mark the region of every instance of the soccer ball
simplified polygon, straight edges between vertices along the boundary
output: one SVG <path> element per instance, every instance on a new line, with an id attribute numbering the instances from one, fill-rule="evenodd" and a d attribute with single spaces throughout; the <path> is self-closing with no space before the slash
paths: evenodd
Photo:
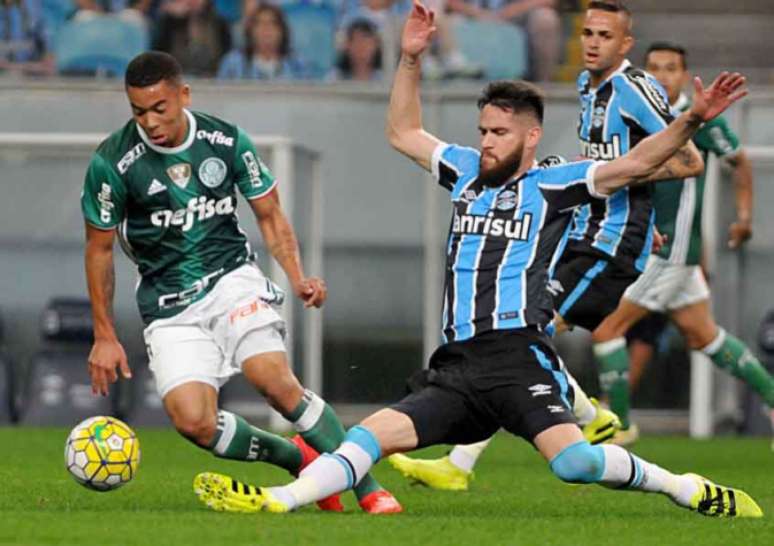
<path id="1" fill-rule="evenodd" d="M 130 481 L 136 473 L 140 459 L 140 448 L 139 441 L 130 427 L 114 417 L 96 416 L 79 423 L 70 433 L 65 446 L 65 466 L 76 481 L 88 488 L 99 491 L 107 491 L 115 489 Z"/>

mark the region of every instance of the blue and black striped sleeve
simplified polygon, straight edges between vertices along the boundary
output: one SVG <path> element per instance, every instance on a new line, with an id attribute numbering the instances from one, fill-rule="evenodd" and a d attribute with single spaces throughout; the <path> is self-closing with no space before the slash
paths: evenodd
<path id="1" fill-rule="evenodd" d="M 616 81 L 616 89 L 622 96 L 620 103 L 620 113 L 622 117 L 638 126 L 647 134 L 653 134 L 662 130 L 674 119 L 663 87 L 654 79 L 646 73 L 640 70 L 632 70 L 618 77 Z"/>
<path id="2" fill-rule="evenodd" d="M 438 184 L 450 191 L 454 189 L 455 185 L 468 174 L 478 170 L 479 166 L 479 159 L 480 155 L 478 151 L 472 148 L 460 146 L 454 144 L 440 143 L 433 152 L 431 162 L 431 171 Z"/>
<path id="3" fill-rule="evenodd" d="M 604 200 L 605 196 L 597 193 L 594 187 L 594 173 L 600 162 L 585 160 L 541 169 L 538 185 L 545 200 L 551 208 L 563 212 L 589 202 L 595 198 Z"/>

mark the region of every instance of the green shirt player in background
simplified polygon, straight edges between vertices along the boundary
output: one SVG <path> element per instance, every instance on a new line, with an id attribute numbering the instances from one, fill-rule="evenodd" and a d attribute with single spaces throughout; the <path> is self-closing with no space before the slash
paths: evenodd
<path id="1" fill-rule="evenodd" d="M 701 225 L 703 196 L 706 175 L 655 185 L 653 197 L 657 228 L 667 239 L 658 254 L 652 255 L 641 277 L 627 289 L 619 307 L 602 325 L 610 340 L 624 335 L 631 327 L 650 312 L 666 313 L 681 332 L 690 348 L 704 352 L 715 365 L 745 382 L 763 398 L 769 408 L 774 407 L 774 380 L 743 342 L 717 325 L 710 306 L 710 293 L 700 266 L 702 255 L 702 240 Z M 706 159 L 711 153 L 732 165 L 735 177 L 737 220 L 730 226 L 728 244 L 730 248 L 738 248 L 752 236 L 752 169 L 736 135 L 732 132 L 724 118 L 720 116 L 704 125 L 692 139 Z M 672 107 L 680 113 L 691 106 L 682 89 L 691 79 L 687 68 L 685 51 L 681 46 L 668 43 L 655 43 L 649 47 L 645 61 L 646 70 L 653 74 L 665 88 Z M 629 363 L 626 351 L 622 349 L 620 356 L 627 368 Z"/>
<path id="2" fill-rule="evenodd" d="M 304 276 L 294 232 L 280 206 L 274 177 L 259 158 L 248 136 L 239 127 L 209 115 L 189 111 L 190 89 L 182 80 L 180 64 L 171 56 L 157 51 L 138 55 L 128 66 L 124 84 L 133 115 L 129 123 L 102 142 L 91 160 L 81 201 L 86 223 L 86 273 L 94 320 L 94 343 L 88 363 L 94 394 L 108 395 L 108 383 L 117 381 L 116 367 L 126 379 L 132 375 L 112 321 L 112 302 L 114 289 L 113 244 L 116 233 L 127 254 L 136 262 L 141 277 L 135 294 L 145 326 L 144 335 L 154 378 L 166 412 L 180 434 L 218 457 L 247 461 L 264 461 L 284 468 L 296 475 L 320 453 L 334 451 L 344 438 L 345 430 L 330 406 L 315 393 L 304 390 L 288 364 L 284 344 L 285 325 L 276 310 L 284 295 L 260 272 L 244 232 L 240 229 L 235 211 L 237 190 L 247 199 L 255 214 L 265 244 L 285 272 L 295 295 L 302 299 L 306 307 L 321 307 L 328 293 L 323 279 Z M 240 372 L 299 433 L 292 441 L 250 425 L 244 418 L 217 407 L 218 390 L 232 375 Z M 363 510 L 373 513 L 388 513 L 402 510 L 397 500 L 371 477 L 356 493 Z M 319 503 L 322 509 L 343 510 L 338 497 L 332 497 Z"/>

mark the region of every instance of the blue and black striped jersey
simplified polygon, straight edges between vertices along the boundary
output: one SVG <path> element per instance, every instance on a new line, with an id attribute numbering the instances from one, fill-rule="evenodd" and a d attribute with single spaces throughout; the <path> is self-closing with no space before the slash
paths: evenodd
<path id="1" fill-rule="evenodd" d="M 589 71 L 582 72 L 577 81 L 581 107 L 578 129 L 582 156 L 596 160 L 611 160 L 626 153 L 642 139 L 665 128 L 673 119 L 664 89 L 653 77 L 625 61 L 617 71 L 595 89 L 591 88 Z M 590 204 L 578 209 L 575 214 L 568 247 L 576 250 L 602 254 L 614 258 L 621 264 L 642 271 L 651 249 L 654 218 L 650 183 L 620 190 L 606 200 L 593 200 Z"/>
<path id="2" fill-rule="evenodd" d="M 440 185 L 451 191 L 453 213 L 448 240 L 443 317 L 443 335 L 446 342 L 464 340 L 488 331 L 546 325 L 553 318 L 553 302 L 547 287 L 549 267 L 577 206 L 589 202 L 594 195 L 593 176 L 597 163 L 590 160 L 540 168 L 536 166 L 520 177 L 497 187 L 486 186 L 478 180 L 480 152 L 475 149 L 442 143 L 434 152 L 431 165 L 433 173 Z"/>

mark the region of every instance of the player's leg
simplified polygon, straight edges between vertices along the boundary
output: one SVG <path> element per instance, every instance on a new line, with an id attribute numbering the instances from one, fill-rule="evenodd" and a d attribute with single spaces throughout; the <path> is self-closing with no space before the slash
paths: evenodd
<path id="1" fill-rule="evenodd" d="M 693 475 L 676 475 L 639 458 L 617 445 L 602 444 L 593 446 L 586 441 L 569 411 L 567 381 L 558 358 L 549 345 L 538 341 L 527 346 L 533 357 L 531 363 L 527 354 L 516 347 L 510 352 L 516 352 L 524 363 L 517 369 L 524 386 L 538 381 L 551 387 L 543 397 L 535 398 L 530 390 L 521 385 L 509 385 L 491 392 L 488 396 L 494 407 L 500 408 L 500 424 L 508 431 L 531 441 L 549 463 L 552 472 L 563 481 L 571 483 L 597 483 L 610 487 L 664 493 L 679 505 L 713 515 L 760 517 L 761 513 L 756 504 L 743 492 L 717 486 Z"/>
<path id="2" fill-rule="evenodd" d="M 650 311 L 623 296 L 619 302 L 617 308 L 601 322 L 599 326 L 592 332 L 593 349 L 600 368 L 600 387 L 608 398 L 611 410 L 619 417 L 624 431 L 630 428 L 629 413 L 630 406 L 629 391 L 629 359 L 625 336 L 626 332 Z"/>
<path id="3" fill-rule="evenodd" d="M 613 325 L 628 317 L 618 309 L 621 297 L 627 288 L 637 277 L 637 271 L 625 271 L 611 261 L 576 252 L 565 252 L 558 264 L 549 288 L 554 296 L 554 305 L 559 318 L 554 320 L 555 324 L 565 323 L 579 326 L 591 331 L 594 342 L 594 352 L 599 364 L 600 385 L 603 393 L 610 401 L 612 412 L 617 415 L 623 428 L 629 428 L 628 417 L 629 402 L 627 380 L 628 362 L 625 351 L 625 340 L 614 337 L 601 338 L 599 328 L 603 324 Z M 578 388 L 579 394 L 577 411 L 585 421 L 587 415 L 596 414 L 596 409 Z M 607 335 L 611 335 L 608 328 Z"/>
<path id="4" fill-rule="evenodd" d="M 411 394 L 390 408 L 378 411 L 348 431 L 343 442 L 334 453 L 322 455 L 300 473 L 299 479 L 284 487 L 256 488 L 235 482 L 230 478 L 210 473 L 198 476 L 197 480 L 206 481 L 210 486 L 197 492 L 203 502 L 208 503 L 209 498 L 218 495 L 228 498 L 231 487 L 248 488 L 253 494 L 252 506 L 242 511 L 258 511 L 285 512 L 315 501 L 328 495 L 354 487 L 381 457 L 441 443 L 469 442 L 490 436 L 498 426 L 481 416 L 472 415 L 464 396 L 457 391 L 434 385 L 430 385 Z"/>
<path id="5" fill-rule="evenodd" d="M 704 352 L 716 366 L 744 381 L 759 394 L 770 408 L 774 408 L 774 379 L 750 350 L 745 343 L 718 326 L 713 319 L 708 299 L 672 311 L 670 316 L 685 337 L 687 343 L 692 349 Z"/>
<path id="6" fill-rule="evenodd" d="M 552 472 L 559 478 L 567 483 L 584 484 L 597 483 L 608 488 L 662 493 L 678 505 L 709 516 L 744 517 L 762 517 L 762 511 L 752 498 L 743 491 L 718 485 L 695 474 L 675 474 L 657 465 L 640 458 L 620 446 L 607 444 L 592 446 L 582 436 L 577 428 L 567 424 L 560 424 L 540 432 L 533 440 L 535 446 L 549 463 Z"/>
<path id="7" fill-rule="evenodd" d="M 210 384 L 199 382 L 188 382 L 173 388 L 163 399 L 164 407 L 178 432 L 197 445 L 212 452 L 216 457 L 244 461 L 257 461 L 266 462 L 285 469 L 294 474 L 300 470 L 302 459 L 300 449 L 287 439 L 254 426 L 238 415 L 217 408 L 217 390 Z"/>
<path id="8" fill-rule="evenodd" d="M 295 429 L 307 444 L 320 453 L 330 453 L 339 447 L 345 436 L 345 429 L 331 406 L 315 393 L 304 389 L 290 368 L 282 344 L 282 340 L 275 328 L 268 326 L 268 330 L 262 329 L 249 332 L 242 341 L 237 352 L 237 358 L 242 361 L 243 372 L 248 381 L 266 398 L 270 405 L 290 421 Z M 355 493 L 362 508 L 371 513 L 384 513 L 401 511 L 400 503 L 369 474 L 362 477 L 355 489 Z M 268 346 L 266 336 L 273 337 L 276 351 L 247 355 Z"/>

